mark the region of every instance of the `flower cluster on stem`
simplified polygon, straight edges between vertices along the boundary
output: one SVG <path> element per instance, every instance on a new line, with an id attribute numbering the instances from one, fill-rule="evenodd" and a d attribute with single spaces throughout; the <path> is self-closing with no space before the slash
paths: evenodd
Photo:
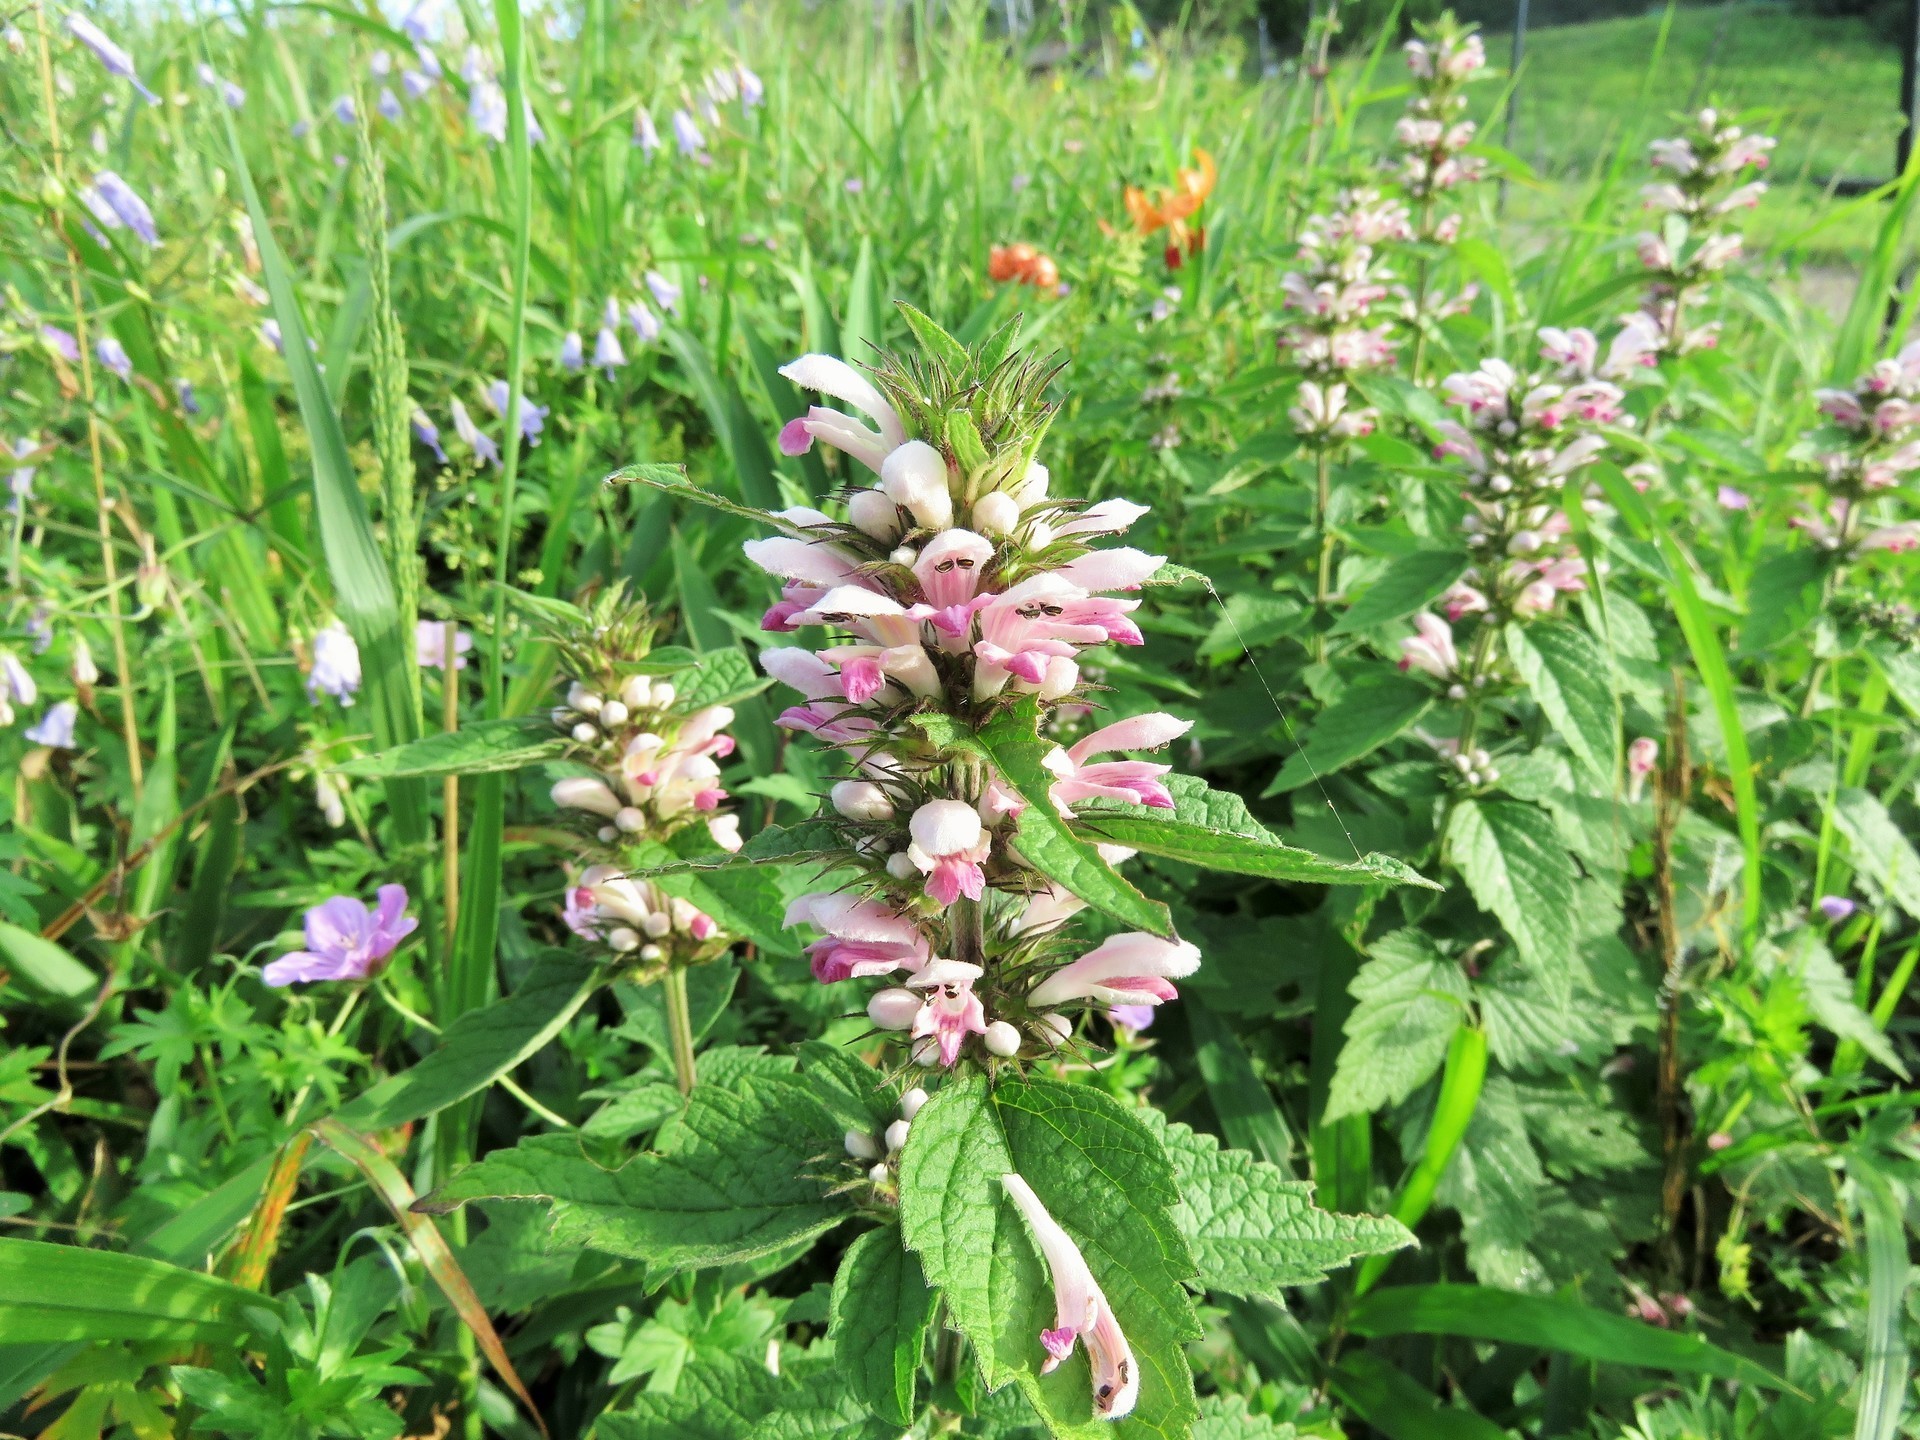
<path id="1" fill-rule="evenodd" d="M 714 959 L 732 943 L 713 918 L 651 881 L 633 878 L 631 858 L 641 847 L 666 843 L 693 831 L 693 844 L 680 838 L 677 849 L 738 851 L 739 818 L 721 808 L 729 797 L 721 782 L 718 762 L 732 753 L 735 741 L 725 732 L 735 713 L 725 705 L 685 705 L 675 684 L 646 662 L 653 627 L 642 610 L 615 593 L 596 610 L 592 641 L 574 650 L 576 678 L 553 718 L 572 742 L 571 756 L 596 773 L 561 778 L 551 789 L 554 804 L 579 816 L 600 852 L 567 886 L 564 919 L 581 938 L 601 943 L 619 960 L 652 973 Z"/>
<path id="2" fill-rule="evenodd" d="M 1898 552 L 1920 548 L 1920 525 L 1914 522 L 1886 523 L 1888 503 L 1920 466 L 1920 341 L 1908 343 L 1895 356 L 1879 361 L 1850 388 L 1823 388 L 1815 393 L 1825 424 L 1806 438 L 1802 446 L 1818 468 L 1825 513 L 1806 513 L 1790 522 L 1823 548 L 1835 552 L 1885 550 Z"/>
<path id="3" fill-rule="evenodd" d="M 1642 231 L 1636 239 L 1637 253 L 1650 281 L 1639 310 L 1641 321 L 1657 336 L 1660 355 L 1676 355 L 1718 344 L 1718 323 L 1695 324 L 1690 313 L 1697 310 L 1713 277 L 1741 254 L 1742 238 L 1729 222 L 1735 212 L 1755 206 L 1768 186 L 1750 175 L 1766 168 L 1775 138 L 1746 132 L 1710 107 L 1700 111 L 1686 135 L 1650 142 L 1650 164 L 1667 177 L 1645 185 L 1641 193 L 1645 209 L 1661 217 L 1659 230 Z"/>
<path id="4" fill-rule="evenodd" d="M 1056 497 L 1036 451 L 1051 411 L 1040 397 L 1051 372 L 1002 354 L 951 359 L 886 358 L 870 378 L 834 357 L 807 355 L 782 371 L 796 386 L 844 401 L 859 417 L 816 406 L 781 431 L 788 454 L 824 442 L 871 474 L 847 493 L 843 520 L 805 507 L 782 513 L 787 535 L 746 543 L 748 557 L 783 583 L 762 624 L 775 633 L 827 629 L 828 644 L 763 651 L 766 672 L 800 694 L 776 723 L 843 750 L 853 771 L 831 789 L 829 819 L 845 842 L 857 882 L 795 899 L 786 918 L 819 934 L 807 949 L 814 977 L 829 985 L 867 977 L 891 982 L 868 996 L 867 1015 L 920 1066 L 991 1065 L 1052 1052 L 1073 1032 L 1069 1008 L 1162 1003 L 1198 964 L 1198 950 L 1179 940 L 1126 932 L 1091 948 L 1070 944 L 1064 927 L 1084 903 L 1032 867 L 1012 842 L 1029 802 L 1070 818 L 1077 803 L 1171 808 L 1164 764 L 1105 756 L 1166 745 L 1190 727 L 1163 713 L 1122 719 L 1044 755 L 1047 791 L 1021 793 L 971 739 L 999 718 L 1040 727 L 1061 706 L 1086 707 L 1079 657 L 1093 645 L 1142 643 L 1126 593 L 1148 581 L 1164 560 L 1131 547 L 1091 548 L 1095 540 L 1125 531 L 1145 510 L 1122 499 L 1093 504 Z M 1110 864 L 1130 853 L 1106 847 Z"/>
<path id="5" fill-rule="evenodd" d="M 1466 117 L 1467 86 L 1489 74 L 1481 36 L 1446 11 L 1433 23 L 1416 25 L 1417 36 L 1404 47 L 1413 85 L 1406 111 L 1395 127 L 1395 177 L 1409 204 L 1409 240 L 1422 247 L 1450 247 L 1459 237 L 1463 216 L 1446 203 L 1452 191 L 1485 179 L 1486 162 L 1466 153 L 1477 133 L 1476 123 Z M 1414 372 L 1417 379 L 1427 324 L 1464 311 L 1478 292 L 1474 285 L 1451 297 L 1435 293 L 1429 285 L 1432 257 L 1422 252 L 1417 261 L 1414 287 L 1399 290 L 1402 320 L 1415 332 Z"/>

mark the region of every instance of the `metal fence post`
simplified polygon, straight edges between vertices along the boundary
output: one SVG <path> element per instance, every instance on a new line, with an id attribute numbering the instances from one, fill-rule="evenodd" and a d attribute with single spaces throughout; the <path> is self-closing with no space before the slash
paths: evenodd
<path id="1" fill-rule="evenodd" d="M 1519 99 L 1518 79 L 1525 52 L 1525 40 L 1529 17 L 1530 0 L 1516 0 L 1516 6 L 1510 56 L 1510 86 L 1507 103 L 1504 146 L 1510 153 L 1515 153 Z M 1498 210 L 1503 213 L 1507 198 L 1508 181 L 1503 174 L 1499 187 L 1497 198 Z M 1920 12 L 1920 0 L 1913 0 L 1916 10 Z"/>
<path id="2" fill-rule="evenodd" d="M 1906 122 L 1898 137 L 1896 149 L 1896 176 L 1904 175 L 1914 144 L 1916 126 L 1920 119 L 1920 60 L 1920 0 L 1909 0 L 1901 60 L 1901 108 Z"/>

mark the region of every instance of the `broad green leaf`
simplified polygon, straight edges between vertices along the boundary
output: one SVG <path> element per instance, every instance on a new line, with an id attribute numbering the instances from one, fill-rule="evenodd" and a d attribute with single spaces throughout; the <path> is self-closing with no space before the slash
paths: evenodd
<path id="1" fill-rule="evenodd" d="M 1533 1248 L 1541 1220 L 1541 1196 L 1545 1175 L 1527 1132 L 1524 1114 L 1512 1082 L 1497 1074 L 1485 1080 L 1467 1131 L 1435 1190 L 1434 1200 L 1460 1213 L 1469 1264 L 1481 1283 L 1507 1290 L 1545 1290 L 1551 1282 Z M 1411 1136 L 1403 1137 L 1403 1153 L 1417 1153 L 1424 1147 Z"/>
<path id="2" fill-rule="evenodd" d="M 441 1036 L 438 1047 L 413 1067 L 374 1086 L 346 1106 L 336 1117 L 349 1128 L 364 1132 L 385 1129 L 421 1119 L 486 1088 L 534 1055 L 557 1035 L 593 994 L 608 974 L 602 968 L 562 951 L 545 951 L 512 994 L 458 1017 Z"/>
<path id="3" fill-rule="evenodd" d="M 272 1323 L 272 1312 L 260 1295 L 225 1281 L 156 1259 L 91 1248 L 21 1239 L 0 1239 L 0 1344 L 39 1344 L 101 1340 L 176 1340 L 183 1343 L 233 1344 L 249 1331 Z"/>
<path id="4" fill-rule="evenodd" d="M 1876 883 L 1888 898 L 1912 918 L 1920 919 L 1920 855 L 1879 799 L 1863 789 L 1848 788 L 1838 791 L 1832 808 L 1833 822 L 1850 843 L 1855 864 Z"/>
<path id="5" fill-rule="evenodd" d="M 1077 828 L 1113 843 L 1205 868 L 1283 881 L 1330 884 L 1413 883 L 1438 889 L 1397 858 L 1375 854 L 1350 862 L 1331 859 L 1310 851 L 1287 845 L 1251 816 L 1239 795 L 1213 790 L 1197 776 L 1174 774 L 1165 778 L 1176 805 L 1172 811 L 1116 802 L 1097 802 L 1076 812 Z"/>
<path id="6" fill-rule="evenodd" d="M 723 929 L 775 954 L 796 954 L 798 943 L 784 928 L 785 897 L 774 869 L 764 865 L 728 863 L 733 858 L 713 841 L 705 827 L 696 825 L 677 832 L 666 845 L 651 841 L 629 849 L 629 874 L 648 879 L 669 895 L 686 900 L 711 917 Z"/>
<path id="7" fill-rule="evenodd" d="M 1858 1400 L 1855 1440 L 1894 1440 L 1907 1399 L 1912 1358 L 1904 1323 L 1911 1270 L 1902 1196 L 1872 1163 L 1855 1159 L 1848 1167 L 1859 1188 L 1866 1233 L 1868 1288 L 1865 1355 Z"/>
<path id="8" fill-rule="evenodd" d="M 1399 1222 L 1387 1217 L 1338 1215 L 1315 1207 L 1311 1183 L 1292 1180 L 1276 1167 L 1239 1150 L 1222 1150 L 1215 1138 L 1177 1123 L 1160 1126 L 1181 1198 L 1173 1215 L 1196 1260 L 1200 1287 L 1231 1294 L 1279 1300 L 1284 1287 L 1315 1284 L 1359 1256 L 1389 1253 L 1413 1243 L 1413 1237 Z"/>
<path id="9" fill-rule="evenodd" d="M 1573 906 L 1575 869 L 1550 817 L 1539 808 L 1519 801 L 1499 799 L 1460 801 L 1447 832 L 1448 852 L 1480 906 L 1498 918 L 1514 942 L 1521 959 L 1563 1003 L 1570 994 L 1574 974 L 1573 936 L 1566 920 Z"/>
<path id="10" fill-rule="evenodd" d="M 1357 1003 L 1344 1022 L 1345 1044 L 1341 1050 L 1325 1113 L 1326 1121 L 1368 1113 L 1406 1098 L 1441 1066 L 1454 1031 L 1466 1016 L 1470 987 L 1459 965 L 1446 958 L 1418 931 L 1400 929 L 1370 943 L 1370 956 L 1348 988 Z"/>
<path id="11" fill-rule="evenodd" d="M 758 674 L 751 659 L 736 647 L 709 651 L 696 657 L 691 668 L 677 669 L 671 678 L 677 692 L 674 708 L 682 714 L 716 705 L 730 705 L 760 693 L 773 684 L 771 677 Z"/>
<path id="12" fill-rule="evenodd" d="M 1460 579 L 1470 561 L 1465 553 L 1449 551 L 1416 551 L 1393 559 L 1379 576 L 1349 607 L 1332 632 L 1337 635 L 1357 632 L 1383 625 L 1420 611 Z"/>
<path id="13" fill-rule="evenodd" d="M 709 507 L 742 518 L 791 538 L 818 540 L 818 536 L 769 511 L 742 504 L 727 497 L 695 486 L 688 480 L 683 467 L 675 465 L 639 464 L 617 470 L 606 476 L 605 484 L 637 484 L 676 498 Z"/>
<path id="14" fill-rule="evenodd" d="M 1251 1412 L 1241 1396 L 1216 1394 L 1202 1398 L 1199 1403 L 1200 1416 L 1193 1429 L 1192 1440 L 1297 1440 L 1298 1432 L 1293 1425 Z"/>
<path id="15" fill-rule="evenodd" d="M 1264 792 L 1267 796 L 1284 793 L 1310 783 L 1368 755 L 1415 724 L 1432 704 L 1432 690 L 1427 684 L 1392 669 L 1364 672 L 1323 712 Z"/>
<path id="16" fill-rule="evenodd" d="M 1120 923 L 1166 937 L 1174 932 L 1167 906 L 1146 898 L 1107 863 L 1090 841 L 1081 839 L 1055 809 L 1049 791 L 1056 777 L 1042 763 L 1056 745 L 1037 734 L 1037 705 L 1025 699 L 1014 708 L 1002 713 L 960 744 L 989 760 L 1009 787 L 1027 803 L 1018 820 L 1014 844 L 1023 858 L 1042 874 Z"/>
<path id="17" fill-rule="evenodd" d="M 1329 1385 L 1335 1395 L 1388 1440 L 1506 1440 L 1506 1432 L 1471 1410 L 1447 1407 L 1437 1396 L 1383 1358 L 1367 1350 L 1348 1354 L 1329 1376 Z"/>
<path id="18" fill-rule="evenodd" d="M 335 767 L 340 775 L 372 779 L 483 774 L 512 771 L 561 755 L 569 744 L 566 737 L 558 733 L 550 717 L 542 716 L 472 721 L 458 730 L 433 734 L 372 755 L 352 758 Z"/>
<path id="19" fill-rule="evenodd" d="M 1194 1263 L 1174 1218 L 1180 1199 L 1166 1150 L 1138 1114 L 1089 1086 L 1009 1079 L 992 1087 L 976 1078 L 949 1082 L 917 1113 L 901 1161 L 901 1234 L 946 1302 L 952 1322 L 969 1340 L 989 1390 L 1016 1381 L 1056 1436 L 1083 1439 L 1187 1436 L 1196 1412 L 1184 1345 L 1201 1333 L 1184 1285 L 1194 1277 Z M 1094 1418 L 1089 1367 L 1082 1351 L 1043 1378 L 1040 1332 L 1054 1326 L 1055 1304 L 1049 1272 L 1000 1177 L 1020 1173 L 1081 1250 L 1134 1352 L 1140 1371 L 1139 1399 L 1132 1415 L 1116 1423 Z"/>
<path id="20" fill-rule="evenodd" d="M 843 1152 L 841 1128 L 830 1113 L 793 1081 L 754 1076 L 729 1089 L 699 1084 L 659 1151 L 638 1155 L 615 1170 L 596 1164 L 573 1134 L 534 1136 L 465 1168 L 420 1205 L 439 1214 L 472 1200 L 534 1200 L 552 1205 L 552 1244 L 577 1245 L 648 1262 L 666 1271 L 747 1261 L 819 1235 L 848 1216 L 848 1204 L 830 1193 Z"/>
<path id="21" fill-rule="evenodd" d="M 644 1392 L 634 1397 L 629 1408 L 602 1414 L 594 1423 L 594 1430 L 609 1440 L 745 1440 L 755 1424 L 779 1406 L 785 1382 L 762 1364 L 727 1357 L 711 1356 L 684 1368 L 672 1392 Z"/>
<path id="22" fill-rule="evenodd" d="M 1196 991 L 1190 988 L 1180 996 L 1192 1038 L 1195 1061 L 1206 1084 L 1210 1103 L 1229 1144 L 1246 1150 L 1277 1168 L 1285 1178 L 1290 1178 L 1294 1147 L 1293 1135 L 1266 1082 L 1256 1073 L 1245 1047 L 1230 1027 Z"/>
<path id="23" fill-rule="evenodd" d="M 1810 547 L 1767 554 L 1754 568 L 1747 589 L 1747 616 L 1739 631 L 1739 650 L 1743 655 L 1760 656 L 1791 639 L 1816 617 L 1823 605 L 1828 579 L 1836 565 L 1834 555 Z"/>
<path id="24" fill-rule="evenodd" d="M 927 1283 L 917 1259 L 903 1247 L 897 1226 L 885 1225 L 860 1236 L 846 1252 L 833 1284 L 829 1331 L 836 1367 L 855 1397 L 883 1421 L 899 1429 L 911 1425 L 917 1412 L 915 1393 L 927 1334 L 938 1295 Z"/>
<path id="25" fill-rule="evenodd" d="M 630 873 L 636 878 L 650 879 L 686 871 L 713 871 L 744 867 L 829 861 L 848 854 L 850 849 L 831 820 L 813 819 L 791 827 L 768 826 L 747 840 L 738 852 L 719 850 L 684 856 L 654 855 L 644 864 L 634 866 Z"/>
<path id="26" fill-rule="evenodd" d="M 1636 1319 L 1557 1296 L 1525 1295 L 1465 1284 L 1435 1284 L 1384 1288 L 1358 1301 L 1348 1317 L 1352 1332 L 1363 1336 L 1444 1335 L 1562 1351 L 1593 1361 L 1741 1381 L 1771 1389 L 1783 1388 L 1784 1382 L 1765 1367 L 1696 1336 L 1657 1328 Z"/>
<path id="27" fill-rule="evenodd" d="M 847 1048 L 821 1040 L 807 1040 L 798 1047 L 799 1062 L 814 1095 L 847 1129 L 862 1129 L 878 1137 L 898 1116 L 899 1092 L 883 1072 L 864 1061 Z"/>
<path id="28" fill-rule="evenodd" d="M 1610 684 L 1613 664 L 1591 633 L 1568 623 L 1547 621 L 1528 625 L 1510 622 L 1504 631 L 1508 653 L 1541 710 L 1592 776 L 1604 785 L 1612 783 L 1617 764 L 1618 746 L 1615 701 Z"/>
<path id="29" fill-rule="evenodd" d="M 76 1000 L 98 991 L 100 980 L 58 944 L 30 931 L 6 922 L 0 922 L 0 960 L 4 961 L 11 982 L 42 996 L 63 1000 Z"/>

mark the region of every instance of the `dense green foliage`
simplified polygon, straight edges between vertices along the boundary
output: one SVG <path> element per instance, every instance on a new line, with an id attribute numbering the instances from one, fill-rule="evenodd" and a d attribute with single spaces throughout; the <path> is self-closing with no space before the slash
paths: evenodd
<path id="1" fill-rule="evenodd" d="M 0 1430 L 75 1436 L 1077 1437 L 1760 1440 L 1913 1435 L 1914 1000 L 1920 945 L 1920 629 L 1913 610 L 1920 381 L 1907 262 L 1915 176 L 1841 203 L 1817 183 L 1862 160 L 1884 73 L 1853 31 L 1772 15 L 1773 34 L 1837 45 L 1848 77 L 1816 112 L 1715 41 L 1714 85 L 1782 139 L 1759 212 L 1645 214 L 1650 140 L 1720 144 L 1673 66 L 1708 43 L 1701 12 L 1611 22 L 1543 43 L 1516 156 L 1477 140 L 1485 178 L 1429 200 L 1387 154 L 1411 91 L 1396 42 L 1351 19 L 1339 63 L 1255 78 L 1239 46 L 1061 6 L 1010 40 L 978 9 L 517 7 L 440 14 L 422 46 L 370 10 L 310 4 L 216 20 L 102 16 L 157 104 L 38 4 L 11 17 L 0 54 L 0 473 L 10 480 L 0 756 L 12 812 L 0 859 Z M 1071 532 L 1082 500 L 1151 505 L 1124 539 L 1169 564 L 1106 584 L 1110 648 L 980 685 L 990 653 L 832 644 L 861 630 L 810 592 L 789 583 L 826 550 L 879 599 L 934 592 L 919 556 L 960 519 L 1000 588 L 1133 554 Z M 790 425 L 838 372 L 798 355 L 853 361 L 956 492 L 874 507 L 858 445 Z M 1325 262 L 1407 288 L 1367 303 L 1394 352 L 1362 365 L 1317 356 L 1297 274 Z M 1148 720 L 1175 773 L 1115 782 L 1063 750 L 1119 716 Z M 940 943 L 942 957 L 837 975 L 832 900 L 892 905 L 859 944 Z M 1082 984 L 1022 903 L 1154 958 Z M 1129 1350 L 1113 1420 L 1092 1321 L 1054 1313 L 1080 1275 Z M 1372 210 L 1403 196 L 1405 231 L 1357 259 L 1327 219 Z M 873 707 L 888 767 L 830 745 L 842 696 Z M 959 796 L 978 844 L 935 845 L 920 815 Z M 1802 289 L 1808 256 L 1853 266 L 1850 304 Z M 797 638 L 838 685 L 791 709 Z M 1496 124 L 1505 87 L 1492 76 L 1444 102 Z M 1603 365 L 1643 298 L 1661 336 Z"/>

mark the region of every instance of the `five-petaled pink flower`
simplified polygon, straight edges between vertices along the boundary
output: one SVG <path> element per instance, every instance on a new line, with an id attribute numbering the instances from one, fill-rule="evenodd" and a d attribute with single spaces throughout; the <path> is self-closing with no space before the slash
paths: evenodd
<path id="1" fill-rule="evenodd" d="M 266 966 L 262 977 L 269 986 L 279 987 L 298 982 L 329 980 L 364 980 L 369 978 L 418 925 L 417 919 L 404 914 L 409 901 L 406 889 L 396 883 L 379 887 L 376 907 L 370 907 L 349 896 L 335 896 L 308 910 L 303 920 L 307 949 L 283 955 Z"/>

